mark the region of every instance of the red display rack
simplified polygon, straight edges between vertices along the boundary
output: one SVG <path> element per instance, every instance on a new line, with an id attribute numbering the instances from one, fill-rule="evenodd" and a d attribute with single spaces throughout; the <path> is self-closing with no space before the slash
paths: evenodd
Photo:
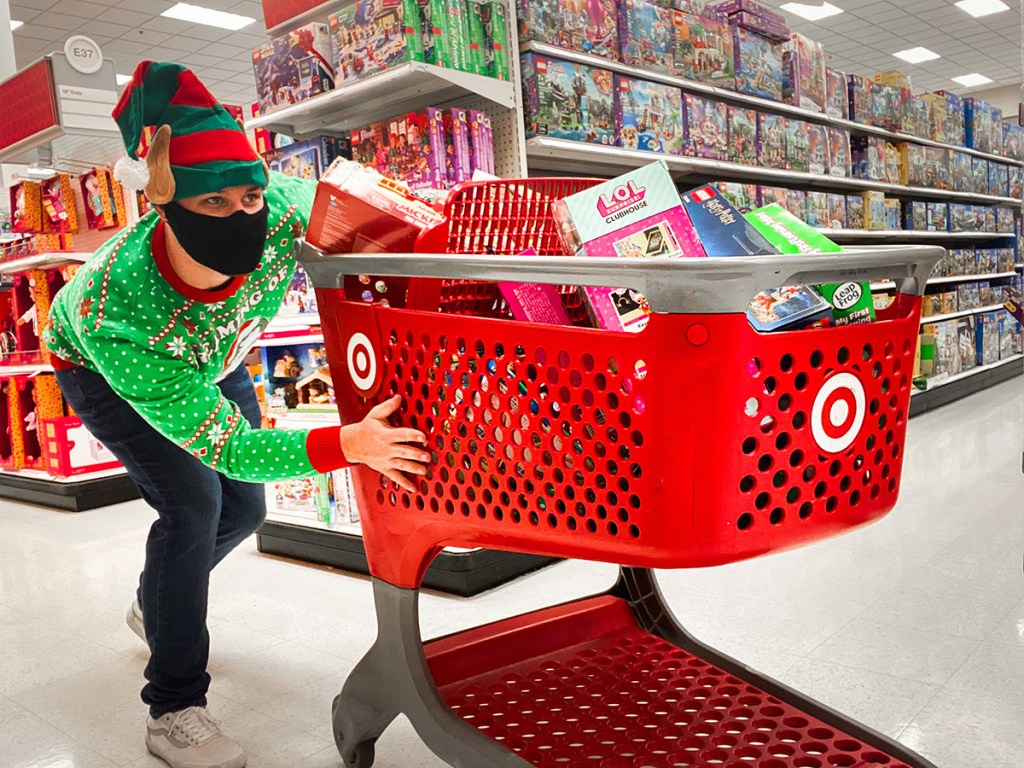
<path id="1" fill-rule="evenodd" d="M 731 765 L 772 768 L 885 765 L 922 768 L 931 764 L 896 743 L 698 643 L 671 617 L 649 569 L 716 565 L 802 546 L 877 519 L 893 508 L 898 496 L 921 293 L 942 248 L 918 247 L 851 250 L 843 254 L 721 259 L 639 260 L 498 256 L 532 248 L 550 254 L 557 239 L 549 204 L 586 181 L 528 180 L 465 185 L 447 203 L 450 255 L 326 256 L 307 248 L 303 262 L 315 285 L 342 419 L 359 420 L 378 402 L 397 393 L 405 400 L 398 422 L 427 432 L 434 463 L 410 494 L 365 468 L 354 470 L 380 628 L 377 642 L 352 673 L 334 707 L 335 734 L 346 766 L 364 768 L 373 762 L 374 742 L 396 715 L 405 713 L 432 750 L 452 765 L 521 767 L 587 763 L 606 768 Z M 422 645 L 417 618 L 418 590 L 426 567 L 443 546 L 479 546 L 538 555 L 608 561 L 622 565 L 620 584 L 610 593 Z M 491 291 L 494 281 L 632 287 L 645 294 L 655 314 L 641 334 L 525 324 L 500 317 L 451 314 L 446 292 Z M 744 311 L 755 293 L 771 286 L 885 278 L 898 280 L 897 299 L 870 325 L 760 334 L 751 328 Z M 346 278 L 376 274 L 425 296 L 417 281 L 444 281 L 435 307 L 368 304 L 345 294 Z"/>

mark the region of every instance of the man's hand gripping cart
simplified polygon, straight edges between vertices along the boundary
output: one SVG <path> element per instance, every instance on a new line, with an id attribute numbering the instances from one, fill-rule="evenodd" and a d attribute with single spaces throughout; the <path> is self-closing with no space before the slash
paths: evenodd
<path id="1" fill-rule="evenodd" d="M 471 768 L 706 768 L 788 768 L 935 767 L 902 745 L 700 643 L 679 624 L 662 597 L 651 568 L 708 567 L 802 546 L 878 519 L 892 509 L 898 497 L 922 293 L 941 247 L 885 247 L 823 255 L 634 261 L 622 259 L 485 255 L 491 253 L 560 253 L 548 203 L 590 182 L 538 179 L 467 185 L 448 204 L 450 255 L 324 255 L 307 245 L 302 259 L 315 284 L 342 418 L 352 423 L 383 398 L 400 393 L 406 402 L 398 422 L 427 432 L 435 463 L 411 494 L 362 467 L 354 471 L 379 626 L 377 641 L 350 675 L 333 708 L 334 733 L 346 767 L 369 768 L 378 738 L 398 714 L 405 714 L 428 747 L 450 765 Z M 619 582 L 608 592 L 423 643 L 418 623 L 418 586 L 431 559 L 445 546 L 483 547 L 620 564 Z M 642 334 L 528 324 L 501 317 L 500 300 L 487 305 L 492 318 L 415 309 L 414 302 L 366 303 L 358 288 L 431 286 L 441 301 L 474 292 L 495 298 L 498 280 L 578 286 L 628 286 L 645 294 L 654 313 Z M 751 328 L 744 311 L 756 292 L 773 286 L 896 279 L 896 300 L 872 324 L 761 334 Z"/>

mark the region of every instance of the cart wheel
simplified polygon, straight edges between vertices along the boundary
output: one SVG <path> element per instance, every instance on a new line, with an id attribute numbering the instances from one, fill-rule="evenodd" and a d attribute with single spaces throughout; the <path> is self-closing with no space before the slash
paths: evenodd
<path id="1" fill-rule="evenodd" d="M 372 740 L 363 742 L 356 746 L 354 752 L 351 756 L 347 755 L 342 755 L 346 768 L 371 768 L 375 759 L 375 742 Z"/>

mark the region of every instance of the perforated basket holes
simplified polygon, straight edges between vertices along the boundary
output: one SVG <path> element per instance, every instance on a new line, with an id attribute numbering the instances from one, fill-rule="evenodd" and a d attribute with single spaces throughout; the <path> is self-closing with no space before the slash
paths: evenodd
<path id="1" fill-rule="evenodd" d="M 513 315 L 497 284 L 477 281 L 443 281 L 440 302 L 440 311 L 445 314 L 510 319 Z M 578 288 L 574 286 L 557 286 L 556 288 L 571 323 L 577 327 L 591 327 L 592 325 Z"/>
<path id="2" fill-rule="evenodd" d="M 876 510 L 897 493 L 902 465 L 902 448 L 909 397 L 913 349 L 910 341 L 863 341 L 830 348 L 821 347 L 798 353 L 781 352 L 752 358 L 747 365 L 748 396 L 743 404 L 747 429 L 737 436 L 741 470 L 734 481 L 746 507 L 733 522 L 740 531 L 767 530 L 780 526 L 811 525 L 824 517 L 853 512 L 865 505 Z M 853 371 L 864 386 L 864 423 L 850 447 L 837 455 L 823 452 L 813 438 L 811 424 L 815 396 L 828 378 L 838 371 Z"/>
<path id="3" fill-rule="evenodd" d="M 909 767 L 695 656 L 636 628 L 544 658 L 509 667 L 473 679 L 471 685 L 455 684 L 442 689 L 442 696 L 458 716 L 538 768 L 593 766 L 599 768 L 830 768 Z"/>
<path id="4" fill-rule="evenodd" d="M 384 356 L 386 363 L 385 396 L 401 394 L 407 403 L 399 422 L 428 433 L 434 461 L 416 494 L 405 493 L 383 478 L 375 495 L 378 505 L 476 521 L 482 525 L 535 527 L 549 534 L 642 538 L 642 478 L 644 474 L 644 380 L 648 373 L 643 361 L 626 362 L 615 357 L 598 360 L 593 355 L 564 349 L 517 345 L 510 334 L 505 340 L 439 336 L 394 328 L 387 333 Z"/>

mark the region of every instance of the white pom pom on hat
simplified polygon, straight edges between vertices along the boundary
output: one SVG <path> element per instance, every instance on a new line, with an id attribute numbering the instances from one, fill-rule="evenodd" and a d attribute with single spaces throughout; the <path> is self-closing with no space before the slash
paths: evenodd
<path id="1" fill-rule="evenodd" d="M 114 169 L 114 178 L 127 187 L 137 190 L 144 190 L 149 183 L 150 175 L 146 159 L 134 159 L 124 155 L 116 163 Z"/>

